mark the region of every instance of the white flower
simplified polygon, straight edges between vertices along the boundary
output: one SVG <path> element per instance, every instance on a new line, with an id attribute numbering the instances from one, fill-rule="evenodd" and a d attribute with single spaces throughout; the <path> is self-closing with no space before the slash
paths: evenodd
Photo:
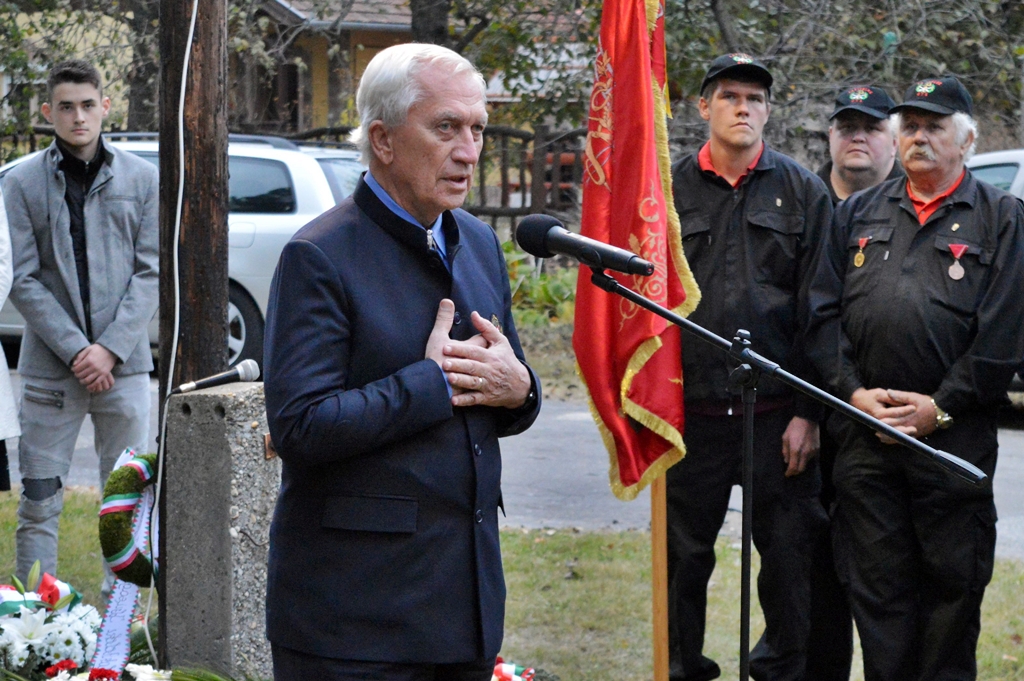
<path id="1" fill-rule="evenodd" d="M 88 681 L 89 673 L 88 671 L 77 674 L 73 676 L 66 670 L 62 670 L 54 679 L 54 681 Z"/>
<path id="2" fill-rule="evenodd" d="M 19 618 L 8 620 L 4 625 L 4 631 L 10 634 L 15 641 L 21 641 L 29 645 L 40 643 L 55 626 L 45 622 L 48 612 L 44 609 L 33 611 L 21 605 Z"/>
<path id="3" fill-rule="evenodd" d="M 169 681 L 172 677 L 170 671 L 158 670 L 154 670 L 152 666 L 148 665 L 142 665 L 128 664 L 124 670 L 133 675 L 137 681 Z"/>
<path id="4" fill-rule="evenodd" d="M 80 604 L 68 613 L 94 630 L 98 630 L 102 623 L 102 619 L 97 610 L 94 606 Z"/>
<path id="5" fill-rule="evenodd" d="M 19 640 L 15 641 L 11 640 L 8 644 L 6 648 L 7 655 L 12 667 L 16 669 L 21 667 L 26 663 L 30 653 L 28 643 Z"/>

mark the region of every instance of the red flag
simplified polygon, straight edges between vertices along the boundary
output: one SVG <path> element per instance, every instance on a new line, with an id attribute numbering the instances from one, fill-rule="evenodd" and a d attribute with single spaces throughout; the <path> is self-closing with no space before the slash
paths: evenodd
<path id="1" fill-rule="evenodd" d="M 656 264 L 655 274 L 650 277 L 615 275 L 619 282 L 683 316 L 693 310 L 700 296 L 682 251 L 679 221 L 672 202 L 666 119 L 664 5 L 661 0 L 606 0 L 604 4 L 584 164 L 582 234 L 631 251 Z M 582 266 L 578 283 L 573 342 L 580 373 L 589 391 L 592 410 L 610 455 L 610 483 L 615 496 L 627 501 L 683 456 L 683 412 L 680 331 L 657 316 L 621 298 L 596 288 L 590 281 L 590 270 Z"/>

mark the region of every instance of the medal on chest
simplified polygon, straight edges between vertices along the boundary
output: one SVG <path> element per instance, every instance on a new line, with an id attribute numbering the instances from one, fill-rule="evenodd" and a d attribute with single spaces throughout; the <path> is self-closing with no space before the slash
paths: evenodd
<path id="1" fill-rule="evenodd" d="M 854 266 L 858 268 L 863 266 L 865 262 L 865 256 L 864 249 L 871 237 L 861 237 L 858 241 L 859 249 L 858 253 L 854 257 Z"/>
<path id="2" fill-rule="evenodd" d="M 954 263 L 948 269 L 948 273 L 951 279 L 956 280 L 960 280 L 965 276 L 965 271 L 960 261 L 960 259 L 968 249 L 968 244 L 950 244 L 948 246 L 954 257 Z"/>

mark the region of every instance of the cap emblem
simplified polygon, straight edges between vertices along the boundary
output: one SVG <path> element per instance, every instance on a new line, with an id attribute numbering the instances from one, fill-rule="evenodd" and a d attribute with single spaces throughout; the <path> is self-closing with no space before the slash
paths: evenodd
<path id="1" fill-rule="evenodd" d="M 853 102 L 857 102 L 867 100 L 871 93 L 871 90 L 866 88 L 857 88 L 849 90 L 849 99 Z"/>
<path id="2" fill-rule="evenodd" d="M 918 96 L 926 97 L 935 91 L 937 86 L 942 85 L 941 81 L 932 80 L 928 81 L 921 81 L 916 85 L 915 90 Z"/>
<path id="3" fill-rule="evenodd" d="M 752 56 L 742 53 L 735 53 L 728 56 L 736 63 L 739 64 L 751 64 L 754 60 Z"/>

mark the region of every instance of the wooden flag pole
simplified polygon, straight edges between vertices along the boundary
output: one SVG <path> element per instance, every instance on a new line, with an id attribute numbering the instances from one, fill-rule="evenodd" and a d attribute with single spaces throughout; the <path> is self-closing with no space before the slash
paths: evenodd
<path id="1" fill-rule="evenodd" d="M 654 681 L 669 681 L 668 590 L 667 545 L 666 488 L 665 476 L 661 475 L 651 483 L 651 526 L 652 576 L 653 652 Z"/>

